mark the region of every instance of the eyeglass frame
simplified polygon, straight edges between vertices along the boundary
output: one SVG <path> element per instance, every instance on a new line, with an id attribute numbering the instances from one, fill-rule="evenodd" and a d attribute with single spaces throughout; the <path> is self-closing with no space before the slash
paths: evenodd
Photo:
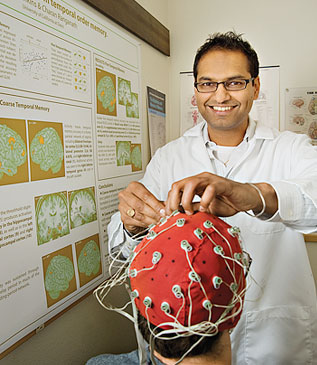
<path id="1" fill-rule="evenodd" d="M 207 93 L 216 92 L 220 84 L 223 84 L 224 88 L 228 91 L 240 91 L 245 90 L 249 83 L 254 81 L 255 79 L 255 77 L 251 77 L 250 79 L 233 79 L 220 82 L 205 81 L 203 82 L 194 82 L 194 86 L 199 93 Z M 228 90 L 226 86 L 226 82 L 227 83 L 234 80 L 238 80 L 246 82 L 244 88 L 236 90 Z M 199 91 L 197 87 L 197 86 L 207 82 L 213 83 L 216 85 L 216 89 L 212 91 Z"/>

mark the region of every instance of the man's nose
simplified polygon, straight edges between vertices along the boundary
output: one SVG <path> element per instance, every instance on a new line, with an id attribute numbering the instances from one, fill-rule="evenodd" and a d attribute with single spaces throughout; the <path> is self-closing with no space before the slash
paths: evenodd
<path id="1" fill-rule="evenodd" d="M 227 91 L 224 85 L 225 84 L 218 84 L 218 88 L 217 89 L 214 93 L 214 98 L 218 103 L 222 103 L 229 100 L 231 97 L 230 93 Z"/>

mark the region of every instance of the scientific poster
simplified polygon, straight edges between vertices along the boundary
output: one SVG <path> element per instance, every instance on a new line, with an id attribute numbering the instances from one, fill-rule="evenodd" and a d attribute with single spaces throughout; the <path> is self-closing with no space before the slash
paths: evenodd
<path id="1" fill-rule="evenodd" d="M 153 156 L 156 150 L 166 144 L 166 107 L 165 94 L 162 93 L 147 86 L 147 102 L 148 120 L 149 128 L 150 144 L 151 156 Z"/>
<path id="2" fill-rule="evenodd" d="M 309 88 L 294 88 L 286 89 L 285 94 L 285 105 L 286 129 L 298 133 L 303 133 L 308 135 L 311 139 L 313 145 L 317 147 L 317 87 L 311 87 Z"/>
<path id="3" fill-rule="evenodd" d="M 254 101 L 250 114 L 253 119 L 258 120 L 273 128 L 279 129 L 279 66 L 271 66 L 269 67 L 260 67 L 259 74 L 261 83 L 260 92 L 258 99 Z M 194 90 L 194 78 L 192 72 L 181 72 L 180 91 L 181 100 L 180 121 L 180 136 L 188 129 L 202 121 L 203 119 L 198 110 Z"/>
<path id="4" fill-rule="evenodd" d="M 117 210 L 117 193 L 132 180 L 138 180 L 142 171 L 142 133 L 140 85 L 140 48 L 138 43 L 108 23 L 107 19 L 81 1 L 45 0 L 0 0 L 0 201 L 0 354 L 27 334 L 41 325 L 97 286 L 104 279 L 107 257 L 107 243 L 106 228 L 111 216 Z"/>

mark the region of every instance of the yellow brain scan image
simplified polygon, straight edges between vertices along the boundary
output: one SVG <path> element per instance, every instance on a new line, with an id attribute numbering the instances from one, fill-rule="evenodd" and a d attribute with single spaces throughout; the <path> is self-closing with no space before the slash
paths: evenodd
<path id="1" fill-rule="evenodd" d="M 98 82 L 97 89 L 97 96 L 99 100 L 102 104 L 103 108 L 109 110 L 109 112 L 113 112 L 115 110 L 116 102 L 116 96 L 115 87 L 113 82 L 110 76 L 105 76 L 101 78 L 102 79 Z"/>
<path id="2" fill-rule="evenodd" d="M 4 175 L 10 176 L 14 176 L 17 172 L 19 166 L 23 165 L 26 161 L 26 147 L 25 143 L 21 137 L 17 132 L 5 125 L 0 125 L 0 180 Z"/>
<path id="3" fill-rule="evenodd" d="M 38 132 L 34 137 L 31 143 L 30 149 L 31 153 L 31 158 L 34 163 L 39 165 L 41 170 L 47 171 L 51 168 L 52 173 L 58 173 L 62 167 L 63 159 L 64 155 L 62 141 L 55 129 L 51 127 L 47 127 Z"/>
<path id="4" fill-rule="evenodd" d="M 36 205 L 36 217 L 37 233 L 38 245 L 54 240 L 67 234 L 69 234 L 68 211 L 67 206 L 67 199 L 63 193 L 55 193 L 46 195 L 39 198 Z"/>

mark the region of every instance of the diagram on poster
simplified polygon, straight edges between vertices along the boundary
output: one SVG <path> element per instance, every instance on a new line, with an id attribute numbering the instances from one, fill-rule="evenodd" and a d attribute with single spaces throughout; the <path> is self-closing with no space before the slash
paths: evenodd
<path id="1" fill-rule="evenodd" d="M 47 301 L 47 306 L 49 307 L 61 300 L 72 293 L 77 289 L 76 285 L 74 265 L 73 261 L 72 250 L 71 246 L 67 246 L 62 249 L 54 252 L 42 258 L 43 265 L 44 279 L 44 283 Z"/>
<path id="2" fill-rule="evenodd" d="M 62 192 L 56 193 L 49 194 L 39 197 L 35 197 L 36 226 L 37 228 L 37 239 L 38 245 L 54 240 L 65 235 L 69 234 L 69 221 L 68 216 L 67 197 L 66 192 Z"/>
<path id="3" fill-rule="evenodd" d="M 73 229 L 77 227 L 97 220 L 97 211 L 95 197 L 94 186 L 89 188 L 81 189 L 69 192 L 69 204 L 70 218 L 71 228 Z"/>
<path id="4" fill-rule="evenodd" d="M 76 242 L 76 252 L 80 286 L 83 286 L 101 274 L 101 268 L 102 270 L 101 261 L 101 256 L 99 239 L 99 235 L 94 235 L 78 242 Z"/>
<path id="5" fill-rule="evenodd" d="M 26 129 L 24 120 L 10 119 L 6 119 L 0 118 L 0 185 L 14 184 L 28 181 L 28 167 L 26 141 Z"/>
<path id="6" fill-rule="evenodd" d="M 290 130 L 297 133 L 303 133 L 308 135 L 311 139 L 313 145 L 317 145 L 317 88 L 310 87 L 312 88 L 296 88 L 286 89 L 285 94 L 285 103 L 286 129 Z"/>

